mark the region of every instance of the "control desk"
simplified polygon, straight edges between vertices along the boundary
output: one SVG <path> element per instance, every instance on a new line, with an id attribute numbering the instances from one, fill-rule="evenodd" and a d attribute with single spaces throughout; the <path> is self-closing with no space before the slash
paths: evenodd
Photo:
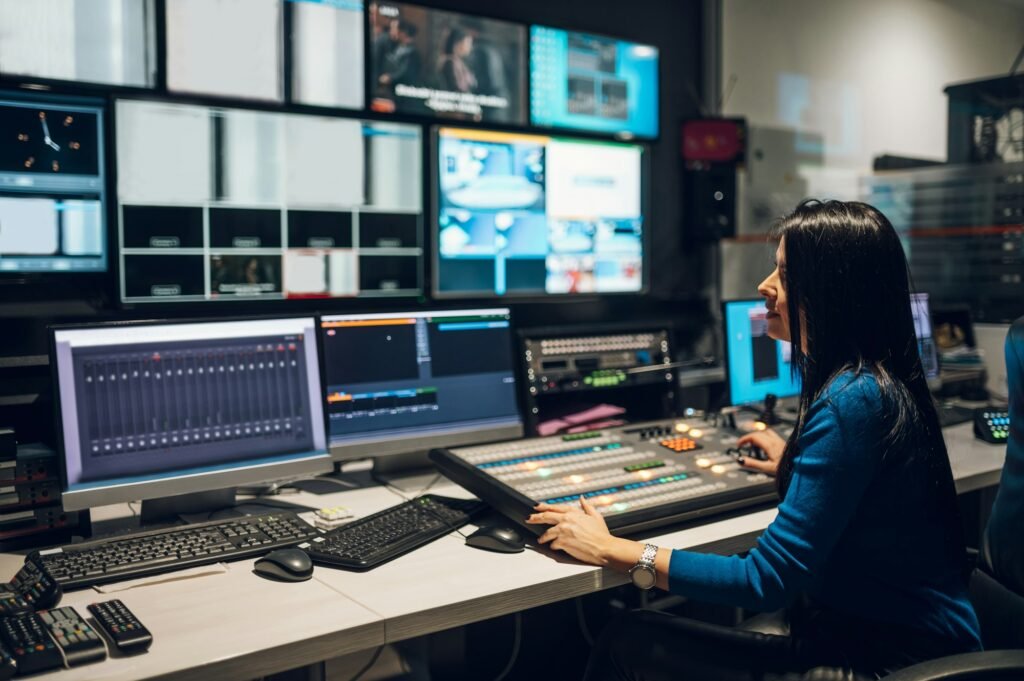
<path id="1" fill-rule="evenodd" d="M 444 474 L 535 534 L 543 528 L 523 524 L 536 503 L 573 503 L 581 496 L 590 500 L 605 518 L 609 528 L 620 533 L 634 532 L 745 507 L 776 503 L 775 481 L 763 473 L 747 470 L 736 461 L 739 456 L 759 456 L 758 450 L 737 448 L 737 440 L 744 432 L 766 427 L 757 421 L 711 422 L 697 414 L 687 417 L 565 435 L 432 451 L 431 458 Z M 788 425 L 776 431 L 788 438 Z"/>

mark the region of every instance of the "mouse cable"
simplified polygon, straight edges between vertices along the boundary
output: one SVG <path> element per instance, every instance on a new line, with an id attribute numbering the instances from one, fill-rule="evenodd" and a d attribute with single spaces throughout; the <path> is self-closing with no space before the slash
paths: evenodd
<path id="1" fill-rule="evenodd" d="M 516 612 L 514 616 L 514 633 L 513 646 L 510 658 L 505 667 L 497 677 L 493 681 L 502 681 L 511 671 L 519 655 L 521 645 L 522 633 L 522 612 Z"/>
<path id="2" fill-rule="evenodd" d="M 582 635 L 587 644 L 592 648 L 594 645 L 594 640 L 586 620 L 582 597 L 578 597 L 574 599 L 578 623 Z"/>
<path id="3" fill-rule="evenodd" d="M 386 645 L 380 645 L 375 651 L 368 662 L 353 676 L 351 677 L 349 681 L 357 681 L 365 675 L 376 663 Z"/>

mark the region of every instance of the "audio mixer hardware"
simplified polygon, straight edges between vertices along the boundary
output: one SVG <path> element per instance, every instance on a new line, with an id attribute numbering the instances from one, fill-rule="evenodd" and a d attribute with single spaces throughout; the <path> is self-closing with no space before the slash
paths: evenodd
<path id="1" fill-rule="evenodd" d="M 444 474 L 535 534 L 540 528 L 523 523 L 537 503 L 573 503 L 582 496 L 590 500 L 617 534 L 630 533 L 745 507 L 777 503 L 774 481 L 770 476 L 743 468 L 736 458 L 755 455 L 748 449 L 737 449 L 738 437 L 757 426 L 738 429 L 719 427 L 699 413 L 691 417 L 592 431 L 582 434 L 547 437 L 433 451 L 430 456 Z"/>

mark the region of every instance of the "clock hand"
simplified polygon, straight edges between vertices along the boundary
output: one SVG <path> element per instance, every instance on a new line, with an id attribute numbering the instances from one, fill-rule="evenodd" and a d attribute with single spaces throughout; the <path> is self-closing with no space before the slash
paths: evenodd
<path id="1" fill-rule="evenodd" d="M 47 137 L 44 141 L 48 145 L 56 151 L 59 152 L 60 150 L 60 146 Z"/>
<path id="2" fill-rule="evenodd" d="M 48 125 L 45 118 L 40 118 L 44 134 L 44 142 L 49 143 L 51 139 L 49 134 Z"/>

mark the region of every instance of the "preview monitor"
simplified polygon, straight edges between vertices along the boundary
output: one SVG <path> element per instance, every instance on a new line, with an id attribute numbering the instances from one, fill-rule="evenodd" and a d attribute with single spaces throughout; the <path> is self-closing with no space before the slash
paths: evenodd
<path id="1" fill-rule="evenodd" d="M 364 75 L 364 0 L 289 0 L 291 15 L 291 54 L 292 58 L 291 99 L 296 103 L 353 109 L 363 109 L 365 96 Z"/>
<path id="2" fill-rule="evenodd" d="M 0 92 L 0 205 L 0 276 L 33 273 L 74 273 L 103 272 L 107 270 L 106 195 L 104 152 L 104 104 L 102 100 L 41 94 Z"/>
<path id="3" fill-rule="evenodd" d="M 723 306 L 725 346 L 730 403 L 737 405 L 761 403 L 769 393 L 781 398 L 796 396 L 800 391 L 799 377 L 793 373 L 791 361 L 791 343 L 772 339 L 767 333 L 767 310 L 763 299 L 726 301 Z"/>
<path id="4" fill-rule="evenodd" d="M 378 112 L 411 114 L 477 121 L 526 124 L 526 28 L 518 24 L 404 3 L 372 1 L 368 6 L 370 30 L 369 59 L 371 108 Z"/>
<path id="5" fill-rule="evenodd" d="M 532 124 L 541 127 L 563 128 L 616 134 L 626 137 L 654 138 L 658 136 L 659 113 L 658 48 L 597 35 L 533 25 L 530 31 L 530 111 Z"/>
<path id="6" fill-rule="evenodd" d="M 118 171 L 118 209 L 122 300 L 129 303 L 402 296 L 421 293 L 422 227 L 421 135 L 419 126 L 333 117 L 189 105 L 147 100 L 118 100 L 116 107 Z"/>
<path id="7" fill-rule="evenodd" d="M 102 325 L 54 330 L 52 350 L 60 417 L 63 467 L 63 503 L 65 510 L 81 510 L 91 506 L 178 495 L 322 473 L 332 468 L 326 440 L 315 317 L 212 322 Z"/>
<path id="8" fill-rule="evenodd" d="M 910 295 L 911 303 L 911 308 L 922 366 L 927 380 L 932 383 L 938 380 L 940 371 L 937 345 L 933 334 L 928 293 L 915 293 Z"/>
<path id="9" fill-rule="evenodd" d="M 165 55 L 167 88 L 171 92 L 230 97 L 278 102 L 283 101 L 283 5 L 281 0 L 165 0 Z"/>
<path id="10" fill-rule="evenodd" d="M 325 389 L 331 448 L 338 459 L 410 453 L 436 447 L 521 437 L 523 430 L 517 402 L 509 308 L 450 310 L 322 316 L 320 324 L 324 351 Z"/>
<path id="11" fill-rule="evenodd" d="M 441 297 L 635 293 L 645 289 L 644 258 L 646 148 L 639 145 L 531 134 L 468 129 L 440 128 L 437 132 L 437 188 L 435 294 Z"/>
<path id="12" fill-rule="evenodd" d="M 86 82 L 117 86 L 150 87 L 154 86 L 156 66 L 154 0 L 4 0 L 0 5 L 0 68 L 4 74 L 27 77 Z"/>

